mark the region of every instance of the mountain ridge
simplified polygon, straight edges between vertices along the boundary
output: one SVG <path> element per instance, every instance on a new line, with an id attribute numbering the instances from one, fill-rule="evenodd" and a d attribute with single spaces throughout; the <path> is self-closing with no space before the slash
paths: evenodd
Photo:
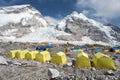
<path id="1" fill-rule="evenodd" d="M 115 26 L 115 27 L 112 25 L 104 25 L 101 23 L 87 17 L 83 14 L 75 11 L 63 18 L 57 25 L 58 26 L 51 26 L 40 12 L 30 5 L 14 5 L 16 6 L 2 7 L 0 9 L 0 17 L 4 17 L 2 21 L 0 23 L 0 40 L 3 41 L 15 41 L 24 42 L 28 41 L 38 42 L 42 41 L 42 42 L 46 41 L 51 42 L 49 41 L 62 42 L 68 42 L 74 44 L 98 44 L 105 44 L 105 46 L 107 42 L 107 44 L 118 43 L 120 40 L 120 29 Z"/>

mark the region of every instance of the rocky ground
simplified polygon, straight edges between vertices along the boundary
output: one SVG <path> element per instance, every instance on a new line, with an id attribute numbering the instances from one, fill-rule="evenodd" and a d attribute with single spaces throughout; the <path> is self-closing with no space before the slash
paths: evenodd
<path id="1" fill-rule="evenodd" d="M 51 80 L 49 79 L 54 80 L 120 80 L 120 64 L 118 61 L 116 64 L 117 69 L 116 71 L 108 70 L 97 69 L 93 67 L 89 69 L 85 69 L 79 68 L 74 67 L 74 65 L 72 65 L 75 59 L 78 52 L 76 52 L 66 53 L 67 57 L 67 61 L 66 65 L 55 65 L 48 63 L 50 62 L 42 63 L 34 61 L 21 60 L 13 59 L 8 58 L 7 55 L 9 51 L 10 50 L 17 49 L 26 50 L 24 49 L 31 50 L 35 50 L 37 43 L 14 43 L 8 42 L 10 43 L 5 43 L 1 42 L 0 45 L 0 56 L 5 59 L 2 61 L 0 61 L 0 80 Z M 51 54 L 51 55 L 57 52 L 61 51 L 65 51 L 65 49 L 67 46 L 71 46 L 72 47 L 74 45 L 66 45 L 62 44 L 49 50 Z M 93 55 L 93 53 L 88 46 L 75 46 L 85 50 L 86 54 L 87 52 L 89 56 L 91 59 Z M 106 54 L 109 55 L 112 57 L 117 56 L 120 60 L 120 54 L 108 53 Z"/>

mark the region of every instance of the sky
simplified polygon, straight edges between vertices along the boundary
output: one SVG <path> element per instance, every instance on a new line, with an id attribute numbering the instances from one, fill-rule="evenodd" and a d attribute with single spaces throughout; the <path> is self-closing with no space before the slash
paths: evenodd
<path id="1" fill-rule="evenodd" d="M 41 12 L 42 15 L 46 17 L 45 18 L 51 21 L 52 22 L 58 23 L 56 22 L 60 20 L 64 17 L 70 14 L 74 11 L 78 11 L 77 12 L 85 14 L 88 17 L 94 19 L 103 23 L 111 23 L 115 25 L 120 26 L 120 0 L 0 0 L 0 7 L 7 6 L 17 5 L 28 4 L 32 5 L 34 7 Z"/>

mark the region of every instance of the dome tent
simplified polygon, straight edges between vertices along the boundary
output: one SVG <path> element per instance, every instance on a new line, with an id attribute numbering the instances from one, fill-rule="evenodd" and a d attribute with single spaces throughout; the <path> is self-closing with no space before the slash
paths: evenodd
<path id="1" fill-rule="evenodd" d="M 21 50 L 17 51 L 17 53 L 15 54 L 15 58 L 20 59 L 24 59 L 25 58 L 25 54 L 26 54 L 30 51 L 26 50 Z"/>
<path id="2" fill-rule="evenodd" d="M 42 62 L 46 62 L 50 60 L 51 59 L 50 54 L 48 51 L 43 51 L 41 52 L 36 54 L 35 59 L 37 61 Z"/>
<path id="3" fill-rule="evenodd" d="M 13 58 L 15 58 L 16 53 L 20 51 L 21 50 L 10 50 L 8 54 L 8 57 Z"/>
<path id="4" fill-rule="evenodd" d="M 37 53 L 39 53 L 39 51 L 30 51 L 32 52 L 27 52 L 29 53 L 25 54 L 25 59 L 30 60 L 34 60 Z"/>
<path id="5" fill-rule="evenodd" d="M 111 57 L 110 59 L 110 57 L 99 52 L 95 54 L 94 53 L 93 59 L 92 59 L 94 67 L 102 69 L 110 69 L 115 70 L 116 69 L 114 61 L 113 61 Z"/>
<path id="6" fill-rule="evenodd" d="M 85 68 L 88 67 L 86 68 L 91 67 L 90 60 L 87 54 L 85 53 L 83 52 L 85 51 L 79 51 L 81 52 L 77 55 L 76 59 L 76 63 L 75 66 L 81 68 Z"/>
<path id="7" fill-rule="evenodd" d="M 64 52 L 59 52 L 57 53 L 53 55 L 52 54 L 51 64 L 57 64 L 62 65 L 66 64 L 67 61 L 66 56 Z"/>

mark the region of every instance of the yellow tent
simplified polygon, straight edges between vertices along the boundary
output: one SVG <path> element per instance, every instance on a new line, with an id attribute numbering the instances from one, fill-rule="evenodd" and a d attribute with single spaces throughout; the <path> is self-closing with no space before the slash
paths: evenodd
<path id="1" fill-rule="evenodd" d="M 108 50 L 103 50 L 103 52 L 108 53 L 110 51 Z"/>
<path id="2" fill-rule="evenodd" d="M 36 55 L 36 54 L 40 53 L 37 51 L 32 51 L 26 54 L 25 55 L 25 59 L 30 60 L 34 60 Z"/>
<path id="3" fill-rule="evenodd" d="M 110 57 L 99 52 L 97 53 L 93 56 L 93 61 L 92 59 L 94 67 L 104 69 L 110 69 L 115 70 L 116 69 L 114 61 L 113 61 L 111 57 L 110 59 Z"/>
<path id="4" fill-rule="evenodd" d="M 75 66 L 81 68 L 86 68 L 87 66 L 87 68 L 90 67 L 91 67 L 90 60 L 87 54 L 83 52 L 82 52 L 78 54 L 76 58 L 76 62 Z"/>
<path id="5" fill-rule="evenodd" d="M 48 51 L 43 51 L 37 54 L 36 55 L 35 59 L 36 61 L 45 62 L 49 61 L 51 59 L 50 54 Z"/>
<path id="6" fill-rule="evenodd" d="M 21 50 L 10 50 L 8 54 L 8 57 L 13 58 L 15 58 L 16 53 Z"/>
<path id="7" fill-rule="evenodd" d="M 66 56 L 64 52 L 58 52 L 58 53 L 53 55 L 51 61 L 52 64 L 58 64 L 62 65 L 66 64 L 67 61 Z"/>
<path id="8" fill-rule="evenodd" d="M 25 58 L 25 54 L 29 53 L 29 51 L 27 50 L 21 50 L 17 52 L 15 56 L 15 58 L 20 59 L 24 59 Z"/>

